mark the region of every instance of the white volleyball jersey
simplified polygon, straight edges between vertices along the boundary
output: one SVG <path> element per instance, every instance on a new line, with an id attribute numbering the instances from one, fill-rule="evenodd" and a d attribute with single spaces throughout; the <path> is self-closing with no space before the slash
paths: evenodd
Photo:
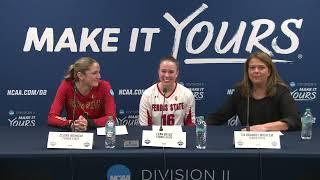
<path id="1" fill-rule="evenodd" d="M 162 121 L 163 119 L 163 125 L 194 125 L 195 121 L 195 100 L 192 92 L 187 88 L 177 83 L 175 89 L 172 94 L 168 94 L 165 99 L 157 84 L 155 84 L 150 87 L 144 91 L 140 101 L 139 114 L 139 119 L 140 125 L 144 126 L 151 125 L 161 125 L 161 119 L 160 119 L 163 109 Z"/>

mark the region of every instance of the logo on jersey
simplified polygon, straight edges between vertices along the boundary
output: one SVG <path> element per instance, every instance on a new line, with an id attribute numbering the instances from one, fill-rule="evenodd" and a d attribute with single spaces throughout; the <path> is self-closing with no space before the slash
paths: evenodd
<path id="1" fill-rule="evenodd" d="M 114 96 L 114 92 L 113 89 L 110 89 L 109 94 L 110 92 L 110 95 Z"/>

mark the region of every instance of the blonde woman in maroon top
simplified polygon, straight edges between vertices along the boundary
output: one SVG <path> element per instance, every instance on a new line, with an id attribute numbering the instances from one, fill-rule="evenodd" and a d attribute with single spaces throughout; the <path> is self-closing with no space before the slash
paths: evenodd
<path id="1" fill-rule="evenodd" d="M 48 125 L 69 128 L 74 131 L 86 131 L 91 128 L 102 126 L 104 126 L 108 116 L 113 116 L 114 120 L 116 117 L 116 107 L 112 88 L 109 82 L 99 79 L 101 78 L 100 71 L 100 67 L 96 60 L 89 57 L 82 57 L 70 66 L 65 76 L 58 89 L 50 110 L 48 117 Z M 65 108 L 66 117 L 62 117 L 61 114 Z"/>

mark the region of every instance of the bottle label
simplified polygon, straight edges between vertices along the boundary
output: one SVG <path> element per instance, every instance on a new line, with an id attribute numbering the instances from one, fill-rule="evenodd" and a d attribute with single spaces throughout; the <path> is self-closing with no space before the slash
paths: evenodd
<path id="1" fill-rule="evenodd" d="M 108 132 L 106 132 L 106 137 L 112 138 L 110 137 L 112 137 L 114 133 L 110 131 Z"/>
<path id="2" fill-rule="evenodd" d="M 205 126 L 201 124 L 202 125 L 197 125 L 196 128 L 196 132 L 204 132 L 206 130 Z"/>
<path id="3" fill-rule="evenodd" d="M 301 122 L 304 123 L 308 123 L 312 122 L 313 123 L 314 122 L 314 118 L 305 117 L 301 117 Z"/>

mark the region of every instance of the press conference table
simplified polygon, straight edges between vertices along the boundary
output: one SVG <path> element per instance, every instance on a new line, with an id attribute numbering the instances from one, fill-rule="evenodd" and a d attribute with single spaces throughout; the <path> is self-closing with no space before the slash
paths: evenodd
<path id="1" fill-rule="evenodd" d="M 47 127 L 26 128 L 0 127 L 0 179 L 29 179 L 35 180 L 39 179 L 58 180 L 106 179 L 106 173 L 109 168 L 116 164 L 121 164 L 126 166 L 131 172 L 131 179 L 206 179 L 225 180 L 248 179 L 256 180 L 295 179 L 320 179 L 319 171 L 320 169 L 320 129 L 315 128 L 312 140 L 305 141 L 301 140 L 299 132 L 286 132 L 284 136 L 281 136 L 281 150 L 257 149 L 235 149 L 232 143 L 233 139 L 233 132 L 235 128 L 220 126 L 208 126 L 208 142 L 207 149 L 203 150 L 199 150 L 195 148 L 195 129 L 190 127 L 184 127 L 183 130 L 187 132 L 187 149 L 181 149 L 140 147 L 138 148 L 123 148 L 122 146 L 124 139 L 139 139 L 141 142 L 141 133 L 143 129 L 150 129 L 150 127 L 128 127 L 129 135 L 117 136 L 117 147 L 114 149 L 104 149 L 104 137 L 95 135 L 94 139 L 95 143 L 93 150 L 81 150 L 47 149 L 46 146 L 49 131 L 58 131 L 58 129 Z"/>

